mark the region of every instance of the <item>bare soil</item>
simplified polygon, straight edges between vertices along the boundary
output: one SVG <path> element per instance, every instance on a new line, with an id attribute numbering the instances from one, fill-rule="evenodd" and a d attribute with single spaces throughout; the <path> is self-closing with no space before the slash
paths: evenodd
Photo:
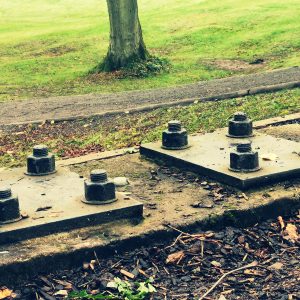
<path id="1" fill-rule="evenodd" d="M 238 60 L 233 60 L 225 59 L 227 60 L 222 59 L 219 60 L 208 60 L 202 61 L 200 62 L 209 65 L 207 66 L 212 66 L 217 68 L 220 69 L 231 71 L 251 71 L 256 70 L 263 67 L 265 63 L 258 63 L 250 64 L 249 62 Z"/>
<path id="2" fill-rule="evenodd" d="M 296 124 L 287 124 L 285 125 L 268 127 L 264 129 L 261 129 L 260 131 L 273 136 L 280 138 L 282 138 L 295 141 L 298 142 L 300 142 L 300 124 L 298 123 L 294 123 Z"/>

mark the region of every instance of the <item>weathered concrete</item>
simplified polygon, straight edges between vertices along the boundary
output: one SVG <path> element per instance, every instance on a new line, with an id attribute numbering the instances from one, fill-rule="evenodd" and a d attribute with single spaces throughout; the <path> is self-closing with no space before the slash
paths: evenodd
<path id="1" fill-rule="evenodd" d="M 82 158 L 77 159 L 81 164 L 71 166 L 73 171 L 87 178 L 92 169 L 102 168 L 107 170 L 111 177 L 125 176 L 129 179 L 130 185 L 119 191 L 126 191 L 145 205 L 144 214 L 145 219 L 138 224 L 132 220 L 121 220 L 110 223 L 83 228 L 38 238 L 26 240 L 12 244 L 0 245 L 0 285 L 4 285 L 11 281 L 19 280 L 26 277 L 73 266 L 79 266 L 95 257 L 96 252 L 99 259 L 106 259 L 114 253 L 150 244 L 154 241 L 160 241 L 174 238 L 179 234 L 164 225 L 168 224 L 185 231 L 195 231 L 211 229 L 218 229 L 228 225 L 247 226 L 271 218 L 275 218 L 279 215 L 284 216 L 300 207 L 300 180 L 293 180 L 246 192 L 241 193 L 217 184 L 212 191 L 202 185 L 203 181 L 214 183 L 203 177 L 194 177 L 188 172 L 181 172 L 174 167 L 165 173 L 154 162 L 142 159 L 138 154 L 114 157 L 108 152 L 109 160 L 103 152 L 99 161 L 90 161 L 84 164 Z M 213 208 L 195 208 L 190 205 L 195 202 L 208 202 L 213 204 Z M 226 195 L 223 201 L 213 201 L 212 195 L 221 189 L 219 193 Z M 273 120 L 265 120 L 266 125 L 273 124 Z M 274 136 L 276 136 L 276 130 L 280 131 L 280 126 L 274 128 Z M 157 172 L 152 180 L 153 174 L 150 170 Z M 77 162 L 72 158 L 72 164 Z M 277 120 L 282 121 L 282 117 Z"/>
<path id="2" fill-rule="evenodd" d="M 252 141 L 253 149 L 259 152 L 260 156 L 272 153 L 278 157 L 274 160 L 260 160 L 261 169 L 255 172 L 245 173 L 234 172 L 228 169 L 230 152 L 234 151 L 237 144 L 245 139 L 235 139 L 226 136 L 227 129 L 223 129 L 215 132 L 202 135 L 190 136 L 190 148 L 183 150 L 177 150 L 175 151 L 163 149 L 160 142 L 146 144 L 141 146 L 140 153 L 144 156 L 163 161 L 175 166 L 200 174 L 210 177 L 227 184 L 244 190 L 253 187 L 258 187 L 265 184 L 291 178 L 295 178 L 300 176 L 300 161 L 298 153 L 300 152 L 300 145 L 294 142 L 285 140 L 262 134 L 257 132 L 254 136 L 248 139 Z"/>
<path id="3" fill-rule="evenodd" d="M 91 169 L 98 168 L 105 168 L 113 178 L 122 174 L 129 178 L 130 186 L 126 188 L 135 198 L 139 199 L 145 206 L 143 222 L 138 224 L 131 221 L 116 221 L 111 223 L 84 228 L 71 230 L 67 232 L 0 246 L 0 281 L 3 285 L 9 281 L 39 273 L 67 267 L 81 265 L 83 261 L 94 259 L 94 250 L 100 259 L 104 259 L 118 251 L 138 247 L 159 240 L 173 238 L 177 233 L 167 228 L 165 223 L 184 230 L 193 230 L 220 228 L 230 224 L 242 226 L 256 223 L 271 217 L 288 214 L 300 205 L 300 182 L 294 181 L 290 182 L 286 185 L 276 185 L 263 189 L 245 194 L 235 193 L 229 190 L 224 201 L 216 201 L 213 208 L 195 208 L 191 206 L 194 202 L 212 202 L 211 191 L 204 189 L 200 183 L 205 179 L 194 180 L 180 179 L 178 170 L 172 168 L 169 173 L 163 175 L 155 163 L 141 159 L 138 154 L 134 154 L 75 166 L 72 169 L 84 176 L 88 175 Z M 151 179 L 150 170 L 158 170 L 159 180 Z M 189 178 L 189 174 L 183 175 Z M 219 189 L 218 184 L 215 188 Z"/>
<path id="4" fill-rule="evenodd" d="M 0 172 L 0 184 L 6 186 L 11 186 L 14 193 L 18 194 L 21 212 L 28 214 L 28 218 L 22 219 L 21 221 L 0 226 L 0 244 L 17 241 L 53 233 L 112 221 L 117 219 L 142 217 L 143 209 L 143 205 L 139 202 L 121 193 L 117 193 L 117 201 L 113 203 L 104 205 L 90 205 L 82 203 L 84 196 L 84 179 L 79 177 L 79 175 L 66 169 L 60 168 L 57 173 L 52 175 L 39 177 L 31 177 L 24 175 L 24 168 L 19 168 L 6 171 Z"/>

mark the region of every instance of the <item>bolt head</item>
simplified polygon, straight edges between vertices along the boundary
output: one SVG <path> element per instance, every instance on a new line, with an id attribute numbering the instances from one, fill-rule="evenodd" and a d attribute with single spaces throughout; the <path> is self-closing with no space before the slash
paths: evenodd
<path id="1" fill-rule="evenodd" d="M 253 124 L 252 120 L 249 119 L 245 113 L 241 112 L 238 112 L 234 114 L 233 118 L 229 120 L 228 127 L 228 136 L 231 137 L 242 138 L 249 137 L 253 135 Z"/>
<path id="2" fill-rule="evenodd" d="M 11 194 L 11 196 L 5 199 L 1 199 L 0 202 L 0 224 L 5 224 L 15 222 L 20 220 L 21 218 L 19 206 L 19 201 L 17 196 Z"/>
<path id="3" fill-rule="evenodd" d="M 110 180 L 108 180 L 104 182 L 95 182 L 88 180 L 87 179 L 84 183 L 85 193 L 85 199 L 82 201 L 88 204 L 104 204 L 111 203 L 115 201 L 116 201 L 116 191 L 115 184 Z"/>
<path id="4" fill-rule="evenodd" d="M 171 131 L 167 130 L 163 131 L 162 136 L 162 148 L 170 150 L 179 150 L 184 149 L 188 147 L 188 136 L 187 132 L 184 128 L 180 128 L 182 129 L 178 131 Z"/>
<path id="5" fill-rule="evenodd" d="M 259 164 L 259 159 L 258 152 L 254 151 L 251 151 L 243 152 L 234 151 L 230 153 L 230 168 L 228 168 L 232 171 L 239 172 L 246 172 L 244 173 L 257 171 L 260 169 Z"/>
<path id="6" fill-rule="evenodd" d="M 32 155 L 28 156 L 27 161 L 27 175 L 36 176 L 40 176 L 47 175 L 55 173 L 55 156 L 52 154 L 48 154 L 47 156 L 43 156 L 39 157 Z"/>

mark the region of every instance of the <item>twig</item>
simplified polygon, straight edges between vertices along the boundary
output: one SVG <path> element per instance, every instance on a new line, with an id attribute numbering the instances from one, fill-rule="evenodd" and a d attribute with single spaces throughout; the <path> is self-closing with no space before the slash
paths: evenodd
<path id="1" fill-rule="evenodd" d="M 182 237 L 183 233 L 180 233 L 180 234 L 173 243 L 165 248 L 166 249 L 170 248 L 176 245 L 176 244 L 181 237 Z"/>
<path id="2" fill-rule="evenodd" d="M 203 259 L 204 255 L 204 241 L 202 240 L 200 241 L 201 245 L 201 256 Z"/>
<path id="3" fill-rule="evenodd" d="M 97 256 L 96 251 L 94 251 L 94 255 L 99 266 L 100 268 L 100 262 Z"/>
<path id="4" fill-rule="evenodd" d="M 155 263 L 151 262 L 151 263 L 156 269 L 159 274 L 160 271 L 158 267 Z"/>
<path id="5" fill-rule="evenodd" d="M 218 280 L 204 295 L 199 298 L 199 300 L 202 300 L 209 294 L 221 283 L 224 278 L 233 273 L 246 269 L 255 267 L 259 264 L 257 263 L 259 262 L 255 261 L 249 264 L 236 269 L 235 269 L 223 274 Z"/>
<path id="6" fill-rule="evenodd" d="M 120 260 L 109 268 L 112 269 L 119 265 L 120 263 L 121 261 L 122 263 L 122 259 Z"/>
<path id="7" fill-rule="evenodd" d="M 188 233 L 182 231 L 168 224 L 169 225 L 165 225 L 168 227 L 184 235 L 194 238 L 194 236 Z"/>

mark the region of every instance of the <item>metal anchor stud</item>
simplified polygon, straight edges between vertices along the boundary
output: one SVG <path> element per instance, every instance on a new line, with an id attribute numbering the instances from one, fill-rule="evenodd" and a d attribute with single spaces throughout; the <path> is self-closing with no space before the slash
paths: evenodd
<path id="1" fill-rule="evenodd" d="M 109 179 L 105 170 L 93 170 L 90 175 L 90 179 L 84 182 L 85 194 L 85 199 L 81 200 L 85 203 L 98 205 L 111 203 L 117 201 L 116 196 L 116 191 L 115 184 Z"/>
<path id="2" fill-rule="evenodd" d="M 252 120 L 250 120 L 244 112 L 236 112 L 233 117 L 233 118 L 229 120 L 228 128 L 228 132 L 227 136 L 229 137 L 236 138 L 243 138 L 252 137 L 253 135 L 253 124 Z"/>
<path id="3" fill-rule="evenodd" d="M 19 206 L 19 201 L 17 196 L 12 194 L 11 188 L 7 187 L 1 187 L 0 190 L 0 224 L 3 224 L 12 223 L 20 220 L 21 218 Z"/>
<path id="4" fill-rule="evenodd" d="M 55 167 L 55 159 L 54 155 L 48 152 L 48 150 L 47 146 L 43 145 L 37 145 L 33 147 L 33 154 L 27 157 L 27 170 L 26 174 L 32 176 L 41 176 L 48 175 L 52 174 L 56 172 Z"/>
<path id="5" fill-rule="evenodd" d="M 176 120 L 175 120 L 168 122 L 168 129 L 162 132 L 162 147 L 163 149 L 172 150 L 180 150 L 185 149 L 189 147 L 188 142 L 188 136 L 187 131 L 183 128 L 182 127 L 181 122 Z"/>
<path id="6" fill-rule="evenodd" d="M 230 165 L 229 169 L 232 171 L 237 172 L 254 172 L 260 170 L 258 152 L 252 150 L 251 142 L 249 141 L 248 141 L 243 143 L 239 143 L 236 148 L 236 151 L 231 152 L 230 155 Z"/>

